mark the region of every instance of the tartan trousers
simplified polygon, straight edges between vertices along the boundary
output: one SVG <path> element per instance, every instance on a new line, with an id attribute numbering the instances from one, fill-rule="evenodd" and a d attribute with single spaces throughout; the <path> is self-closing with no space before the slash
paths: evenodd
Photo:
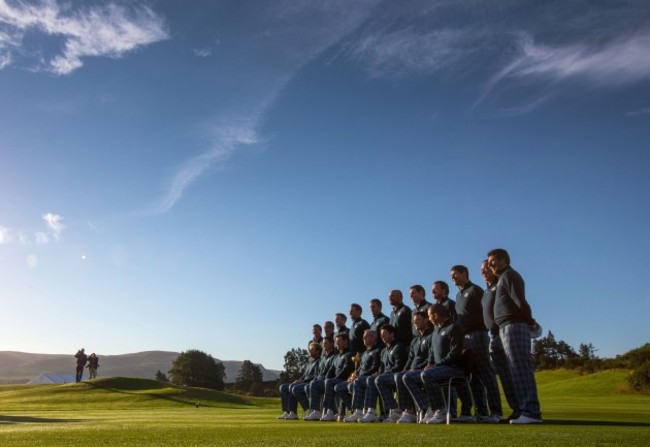
<path id="1" fill-rule="evenodd" d="M 472 377 L 471 385 L 479 415 L 487 415 L 489 406 L 489 414 L 501 416 L 503 415 L 499 390 L 495 374 L 490 361 L 489 352 L 489 339 L 487 331 L 474 331 L 464 335 L 464 348 L 472 350 L 476 357 L 476 370 Z"/>
<path id="2" fill-rule="evenodd" d="M 531 345 L 530 330 L 528 325 L 524 323 L 513 323 L 500 328 L 499 336 L 502 342 L 507 362 L 508 369 L 511 376 L 514 393 L 516 397 L 521 415 L 536 419 L 541 419 L 541 413 L 531 355 Z"/>

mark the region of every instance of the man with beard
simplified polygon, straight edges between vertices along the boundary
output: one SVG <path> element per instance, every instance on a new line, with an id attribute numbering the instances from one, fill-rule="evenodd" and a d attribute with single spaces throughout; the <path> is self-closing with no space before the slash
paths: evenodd
<path id="1" fill-rule="evenodd" d="M 283 413 L 278 419 L 293 420 L 298 419 L 297 412 L 298 401 L 296 397 L 298 393 L 304 393 L 304 389 L 316 376 L 320 362 L 320 358 L 322 350 L 322 346 L 319 342 L 313 341 L 309 343 L 308 348 L 310 359 L 303 372 L 302 377 L 291 383 L 283 384 L 279 388 Z M 305 405 L 302 410 L 306 409 Z"/>
<path id="2" fill-rule="evenodd" d="M 418 284 L 417 284 L 410 287 L 409 294 L 414 306 L 412 310 L 412 314 L 418 311 L 426 313 L 428 308 L 431 304 L 427 301 L 425 297 L 426 293 L 424 287 Z M 417 336 L 417 329 L 413 325 L 413 337 Z"/>

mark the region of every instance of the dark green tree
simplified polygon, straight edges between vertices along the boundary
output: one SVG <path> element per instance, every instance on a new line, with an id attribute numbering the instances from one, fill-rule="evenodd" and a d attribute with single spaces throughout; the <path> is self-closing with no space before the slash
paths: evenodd
<path id="1" fill-rule="evenodd" d="M 588 361 L 596 358 L 595 354 L 596 350 L 592 343 L 588 343 L 590 344 L 581 343 L 579 347 L 578 353 L 581 360 Z"/>
<path id="2" fill-rule="evenodd" d="M 533 357 L 536 369 L 540 370 L 547 369 L 553 369 L 563 367 L 575 367 L 579 362 L 579 356 L 572 347 L 562 340 L 557 340 L 550 330 L 546 337 L 536 339 L 533 343 Z"/>
<path id="3" fill-rule="evenodd" d="M 180 353 L 172 362 L 172 367 L 168 372 L 171 383 L 178 385 L 209 388 L 224 391 L 225 368 L 223 364 L 217 361 L 210 355 L 198 350 L 193 349 Z"/>
<path id="4" fill-rule="evenodd" d="M 245 360 L 241 366 L 238 375 L 235 380 L 235 388 L 241 391 L 246 392 L 254 391 L 253 388 L 257 388 L 261 385 L 263 376 L 260 367 L 254 364 L 249 360 Z"/>
<path id="5" fill-rule="evenodd" d="M 293 348 L 284 355 L 284 369 L 281 373 L 279 379 L 280 383 L 290 383 L 298 379 L 302 376 L 304 370 L 309 361 L 309 352 L 305 349 L 297 348 Z"/>
<path id="6" fill-rule="evenodd" d="M 162 371 L 158 370 L 155 375 L 155 380 L 163 382 L 169 382 L 169 380 L 168 378 Z"/>
<path id="7" fill-rule="evenodd" d="M 646 391 L 650 390 L 650 361 L 646 361 L 646 362 L 636 367 L 632 372 L 628 378 L 628 381 L 634 390 L 639 391 Z"/>

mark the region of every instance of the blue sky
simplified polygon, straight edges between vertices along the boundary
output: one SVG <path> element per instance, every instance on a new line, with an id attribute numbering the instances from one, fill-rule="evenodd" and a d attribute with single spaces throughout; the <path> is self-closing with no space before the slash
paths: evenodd
<path id="1" fill-rule="evenodd" d="M 574 346 L 591 341 L 601 356 L 613 356 L 650 341 L 650 300 L 641 283 L 649 270 L 650 108 L 650 6 L 646 2 L 422 1 L 114 1 L 0 1 L 0 350 L 71 354 L 81 347 L 102 354 L 197 348 L 223 360 L 248 359 L 281 370 L 284 353 L 308 340 L 313 322 L 321 323 L 358 301 L 369 319 L 368 300 L 381 297 L 388 314 L 388 290 L 420 283 L 428 290 L 435 279 L 449 280 L 449 267 L 460 263 L 470 267 L 470 279 L 481 285 L 479 265 L 492 247 L 509 249 L 513 266 L 523 274 L 533 312 L 544 328 Z"/>

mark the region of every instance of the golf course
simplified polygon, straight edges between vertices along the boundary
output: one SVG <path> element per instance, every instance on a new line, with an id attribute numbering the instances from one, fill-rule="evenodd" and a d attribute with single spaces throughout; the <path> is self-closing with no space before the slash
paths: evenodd
<path id="1" fill-rule="evenodd" d="M 147 379 L 109 378 L 63 385 L 0 385 L 0 442 L 2 447 L 25 446 L 95 446 L 318 446 L 417 445 L 492 446 L 608 446 L 645 447 L 650 444 L 650 395 L 630 392 L 626 382 L 627 371 L 613 370 L 587 375 L 565 370 L 539 372 L 537 378 L 544 419 L 542 425 L 514 426 L 502 424 L 458 424 L 433 426 L 384 424 L 333 423 L 277 420 L 281 407 L 277 398 L 253 398 L 204 389 L 179 387 Z"/>

